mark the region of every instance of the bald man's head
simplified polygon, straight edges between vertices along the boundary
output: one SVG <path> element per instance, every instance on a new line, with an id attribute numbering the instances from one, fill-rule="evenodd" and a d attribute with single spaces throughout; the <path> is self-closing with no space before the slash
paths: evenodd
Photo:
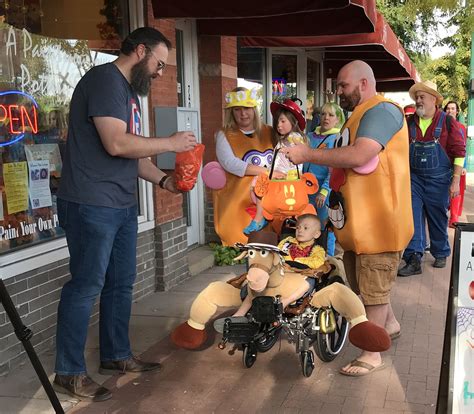
<path id="1" fill-rule="evenodd" d="M 342 67 L 338 74 L 337 81 L 337 93 L 340 97 L 340 101 L 341 107 L 349 111 L 351 111 L 358 105 L 376 95 L 376 83 L 374 74 L 372 69 L 367 63 L 357 60 L 349 63 Z"/>

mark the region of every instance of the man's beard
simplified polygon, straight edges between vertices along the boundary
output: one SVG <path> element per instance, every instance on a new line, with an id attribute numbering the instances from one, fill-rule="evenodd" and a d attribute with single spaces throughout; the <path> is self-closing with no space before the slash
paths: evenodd
<path id="1" fill-rule="evenodd" d="M 340 106 L 344 109 L 348 111 L 353 111 L 356 106 L 360 103 L 361 97 L 358 87 L 357 87 L 348 95 L 341 95 L 340 100 Z"/>
<path id="2" fill-rule="evenodd" d="M 132 67 L 131 74 L 131 81 L 130 83 L 133 90 L 140 96 L 144 96 L 148 95 L 151 85 L 151 81 L 154 75 L 150 75 L 148 67 L 148 62 L 149 58 L 146 58 L 137 63 Z"/>
<path id="3" fill-rule="evenodd" d="M 419 118 L 423 118 L 425 115 L 425 110 L 424 106 L 417 106 L 416 109 L 416 114 L 417 114 Z"/>

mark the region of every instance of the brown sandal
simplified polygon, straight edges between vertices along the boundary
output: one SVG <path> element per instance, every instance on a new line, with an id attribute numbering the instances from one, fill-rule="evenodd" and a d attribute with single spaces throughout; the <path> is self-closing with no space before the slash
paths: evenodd
<path id="1" fill-rule="evenodd" d="M 341 368 L 339 372 L 343 375 L 357 377 L 364 376 L 376 371 L 381 370 L 385 368 L 385 365 L 383 361 L 379 366 L 374 366 L 371 364 L 356 359 L 352 361 L 351 360 L 350 367 L 358 367 L 366 369 L 368 371 L 356 372 L 349 372 L 345 371 Z"/>

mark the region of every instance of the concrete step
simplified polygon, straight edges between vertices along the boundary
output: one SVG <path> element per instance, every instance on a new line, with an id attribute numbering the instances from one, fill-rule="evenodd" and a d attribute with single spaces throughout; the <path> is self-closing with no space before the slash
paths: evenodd
<path id="1" fill-rule="evenodd" d="M 192 277 L 214 266 L 214 257 L 213 250 L 209 246 L 205 245 L 201 245 L 188 251 L 187 257 L 188 255 L 189 270 Z"/>

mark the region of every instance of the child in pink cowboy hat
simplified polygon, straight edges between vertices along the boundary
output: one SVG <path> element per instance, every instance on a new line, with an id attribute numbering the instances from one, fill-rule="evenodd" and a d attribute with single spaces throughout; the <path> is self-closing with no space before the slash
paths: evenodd
<path id="1" fill-rule="evenodd" d="M 296 165 L 287 159 L 286 156 L 280 153 L 280 148 L 289 147 L 302 143 L 308 143 L 308 139 L 303 132 L 305 128 L 306 124 L 304 113 L 296 102 L 291 99 L 285 99 L 282 103 L 276 102 L 271 103 L 270 108 L 273 118 L 273 126 L 274 140 L 276 143 L 273 154 L 273 164 L 271 176 L 272 179 L 290 180 L 297 180 L 302 171 L 302 165 Z M 256 213 L 254 218 L 248 226 L 242 231 L 247 235 L 254 231 L 258 231 L 265 227 L 267 222 L 263 215 L 263 210 L 261 206 L 260 200 L 256 197 Z M 255 183 L 254 179 L 251 190 L 252 194 Z"/>

